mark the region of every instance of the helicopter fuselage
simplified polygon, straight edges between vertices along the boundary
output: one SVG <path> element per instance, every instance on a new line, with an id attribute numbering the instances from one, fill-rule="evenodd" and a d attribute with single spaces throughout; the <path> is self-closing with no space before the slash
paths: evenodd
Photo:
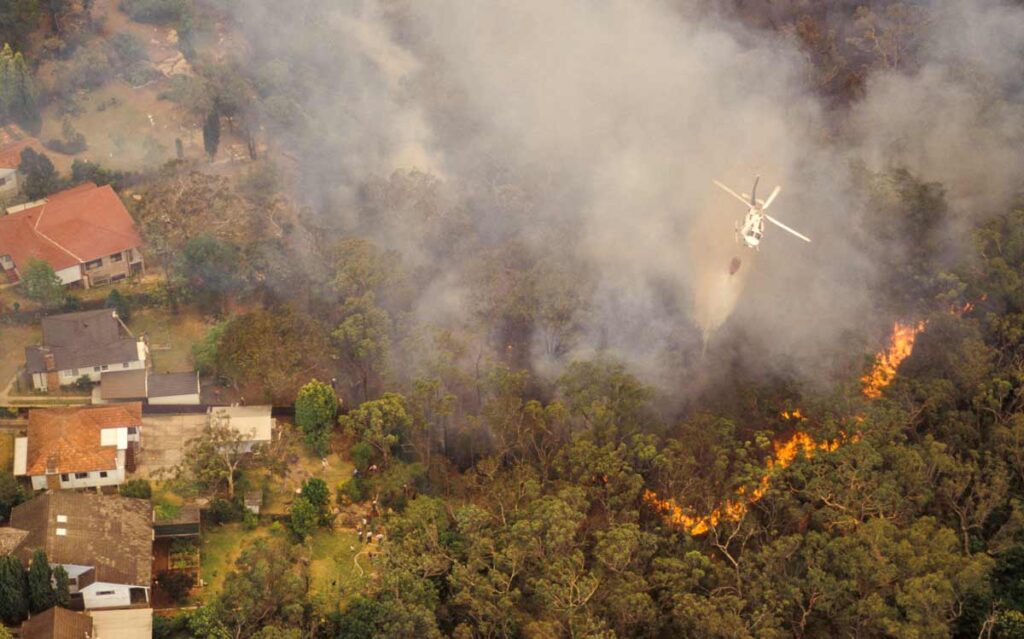
<path id="1" fill-rule="evenodd" d="M 738 240 L 742 240 L 743 244 L 748 248 L 757 248 L 761 241 L 764 231 L 764 218 L 762 212 L 756 208 L 750 208 L 744 220 L 742 227 L 737 228 Z"/>

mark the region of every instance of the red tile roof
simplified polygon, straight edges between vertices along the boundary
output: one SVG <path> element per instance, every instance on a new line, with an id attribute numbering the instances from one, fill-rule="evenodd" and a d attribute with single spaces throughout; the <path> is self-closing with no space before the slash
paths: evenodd
<path id="1" fill-rule="evenodd" d="M 110 470 L 116 468 L 117 446 L 101 446 L 101 429 L 141 425 L 141 403 L 135 402 L 106 407 L 43 409 L 32 410 L 29 416 L 26 476 L 33 476 L 49 474 Z"/>
<path id="2" fill-rule="evenodd" d="M 21 154 L 24 149 L 31 148 L 41 153 L 45 151 L 41 144 L 35 139 L 24 139 L 15 141 L 0 148 L 0 168 L 7 169 L 18 168 L 21 162 Z"/>
<path id="3" fill-rule="evenodd" d="M 58 270 L 140 246 L 142 242 L 136 230 L 132 219 L 120 199 L 109 185 L 98 187 L 92 183 L 85 183 L 48 197 L 43 204 L 5 216 L 0 216 L 0 255 L 10 255 L 19 270 L 23 270 L 30 259 L 42 259 Z"/>

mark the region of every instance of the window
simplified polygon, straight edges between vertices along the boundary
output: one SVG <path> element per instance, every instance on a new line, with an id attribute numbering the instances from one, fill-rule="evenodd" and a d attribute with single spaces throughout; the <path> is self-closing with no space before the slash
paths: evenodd
<path id="1" fill-rule="evenodd" d="M 120 253 L 115 253 L 117 254 L 112 254 L 109 258 L 111 262 L 119 262 L 123 260 L 123 255 Z"/>
<path id="2" fill-rule="evenodd" d="M 99 474 L 100 478 L 107 478 L 108 476 L 108 472 L 106 471 L 100 471 Z"/>
<path id="3" fill-rule="evenodd" d="M 138 433 L 138 427 L 134 426 L 129 426 L 128 429 L 128 433 L 129 435 L 133 435 Z"/>
<path id="4" fill-rule="evenodd" d="M 71 375 L 75 377 L 78 377 L 79 375 L 79 369 L 76 368 L 71 370 Z"/>
<path id="5" fill-rule="evenodd" d="M 98 591 L 94 594 L 97 596 L 103 596 L 112 595 L 116 594 L 116 591 L 110 590 L 106 590 L 104 591 Z"/>
<path id="6" fill-rule="evenodd" d="M 93 371 L 96 372 L 100 372 L 101 368 L 98 366 L 94 367 L 93 366 Z"/>
<path id="7" fill-rule="evenodd" d="M 94 260 L 85 263 L 86 270 L 91 270 L 100 267 L 102 264 L 102 258 Z"/>
<path id="8" fill-rule="evenodd" d="M 68 474 L 61 474 L 61 481 L 62 481 L 66 482 L 70 480 L 70 478 Z"/>
<path id="9" fill-rule="evenodd" d="M 8 180 L 8 178 L 4 177 L 5 178 L 0 178 L 0 187 L 1 187 L 7 184 Z"/>
<path id="10" fill-rule="evenodd" d="M 83 479 L 88 478 L 89 474 L 88 472 L 76 472 L 75 474 L 75 478 L 78 479 Z"/>
<path id="11" fill-rule="evenodd" d="M 109 369 L 109 365 L 102 365 L 101 369 L 104 371 L 106 371 Z"/>
<path id="12" fill-rule="evenodd" d="M 123 363 L 122 366 L 122 368 L 126 369 L 130 367 L 130 363 Z"/>

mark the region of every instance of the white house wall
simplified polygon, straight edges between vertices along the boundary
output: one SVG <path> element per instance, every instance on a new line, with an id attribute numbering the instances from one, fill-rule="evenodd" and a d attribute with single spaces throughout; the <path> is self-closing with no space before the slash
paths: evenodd
<path id="1" fill-rule="evenodd" d="M 65 285 L 80 281 L 82 279 L 81 268 L 79 264 L 74 266 L 56 271 L 56 274 Z M 19 268 L 23 268 L 23 266 L 18 264 Z"/>
<path id="2" fill-rule="evenodd" d="M 106 477 L 100 477 L 100 471 L 93 471 L 86 473 L 86 477 L 76 478 L 75 473 L 66 473 L 68 481 L 60 480 L 60 489 L 68 489 L 87 488 L 118 485 L 124 482 L 125 473 L 121 459 L 124 453 L 123 451 L 118 451 L 121 468 L 108 470 Z M 33 490 L 42 490 L 47 488 L 47 475 L 36 475 L 31 478 Z"/>
<path id="3" fill-rule="evenodd" d="M 116 584 L 100 582 L 95 582 L 78 591 L 83 595 L 83 602 L 86 609 L 100 608 L 127 607 L 131 605 L 130 591 L 132 586 L 121 584 Z"/>
<path id="4" fill-rule="evenodd" d="M 148 400 L 149 404 L 154 405 L 196 405 L 200 404 L 200 398 L 199 394 L 189 394 L 187 395 L 180 395 L 160 397 L 150 397 Z"/>

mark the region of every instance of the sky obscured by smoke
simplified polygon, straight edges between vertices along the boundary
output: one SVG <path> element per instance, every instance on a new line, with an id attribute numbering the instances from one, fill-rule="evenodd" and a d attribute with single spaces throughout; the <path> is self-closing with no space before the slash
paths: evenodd
<path id="1" fill-rule="evenodd" d="M 732 324 L 758 339 L 765 366 L 780 362 L 810 378 L 820 373 L 843 333 L 863 328 L 877 274 L 866 250 L 865 197 L 854 192 L 850 166 L 857 161 L 874 170 L 903 165 L 925 180 L 943 181 L 954 209 L 962 216 L 990 213 L 1016 193 L 1024 148 L 1021 59 L 1024 42 L 1024 9 L 995 2 L 938 1 L 914 37 L 915 65 L 876 73 L 867 80 L 867 94 L 837 121 L 808 86 L 808 64 L 793 42 L 777 34 L 751 31 L 714 14 L 697 15 L 654 0 L 494 0 L 488 1 L 244 0 L 237 16 L 255 49 L 254 64 L 298 75 L 313 87 L 294 108 L 299 117 L 316 124 L 303 194 L 343 226 L 355 220 L 361 184 L 373 177 L 416 168 L 439 178 L 446 206 L 460 208 L 473 219 L 473 232 L 498 242 L 513 236 L 539 256 L 552 256 L 579 264 L 589 280 L 587 312 L 580 317 L 582 336 L 568 356 L 554 361 L 538 343 L 533 356 L 540 370 L 555 372 L 563 360 L 607 349 L 653 380 L 672 386 L 680 373 L 700 364 L 703 338 L 714 340 L 718 326 Z M 467 316 L 466 266 L 454 255 L 439 269 L 414 224 L 383 224 L 372 231 L 379 244 L 402 251 L 408 267 L 438 269 L 416 304 L 420 318 L 456 323 Z M 760 253 L 736 245 L 732 225 L 743 216 L 742 206 L 711 185 L 714 177 L 745 193 L 759 173 L 763 198 L 776 183 L 784 187 L 770 213 L 815 239 L 810 245 L 770 226 Z M 736 276 L 727 276 L 733 256 L 744 263 Z"/>

